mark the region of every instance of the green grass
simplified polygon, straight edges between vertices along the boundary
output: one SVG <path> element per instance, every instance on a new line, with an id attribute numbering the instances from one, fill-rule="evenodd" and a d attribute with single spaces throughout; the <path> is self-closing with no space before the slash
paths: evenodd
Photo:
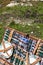
<path id="1" fill-rule="evenodd" d="M 0 41 L 1 43 L 5 30 L 4 28 L 1 24 L 0 26 Z"/>
<path id="2" fill-rule="evenodd" d="M 32 18 L 33 18 L 35 17 L 31 15 L 36 13 L 40 14 L 43 14 L 43 2 L 37 2 L 35 6 L 35 3 L 34 6 L 30 7 L 32 6 L 22 6 L 18 5 L 13 7 L 5 7 L 1 9 L 0 10 L 0 14 L 3 12 L 7 12 L 11 13 L 15 15 L 16 18 L 17 16 L 22 18 L 25 17 L 26 12 L 29 10 L 31 12 L 29 17 Z M 39 17 L 43 19 L 43 16 L 39 16 Z"/>
<path id="3" fill-rule="evenodd" d="M 43 40 L 43 24 L 38 24 L 40 23 L 36 24 L 36 22 L 34 25 L 34 23 L 30 25 L 26 25 L 24 26 L 20 24 L 16 24 L 13 22 L 8 26 L 10 27 L 18 30 L 22 32 L 31 34 L 32 30 L 33 32 L 32 36 L 33 35 L 39 38 L 42 38 Z"/>

